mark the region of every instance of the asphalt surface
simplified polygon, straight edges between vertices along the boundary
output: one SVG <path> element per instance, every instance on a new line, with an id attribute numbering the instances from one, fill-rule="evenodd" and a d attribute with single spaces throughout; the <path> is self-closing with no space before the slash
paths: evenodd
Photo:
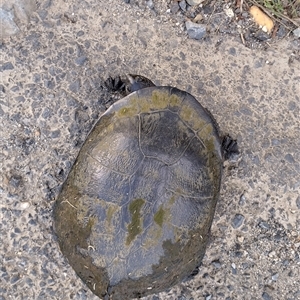
<path id="1" fill-rule="evenodd" d="M 148 6 L 128 5 L 121 1 L 62 1 L 41 1 L 26 28 L 19 34 L 3 41 L 1 45 L 1 67 L 0 106 L 1 128 L 0 146 L 1 237 L 0 249 L 1 259 L 1 276 L 0 299 L 98 299 L 80 280 L 60 252 L 53 230 L 53 205 L 61 187 L 88 133 L 99 117 L 115 99 L 103 87 L 104 80 L 109 76 L 129 73 L 145 75 L 159 85 L 171 85 L 191 93 L 213 113 L 222 131 L 230 134 L 238 140 L 241 153 L 237 160 L 225 163 L 222 189 L 211 232 L 211 239 L 198 275 L 166 292 L 144 299 L 227 299 L 300 299 L 300 217 L 300 64 L 297 58 L 298 41 L 288 37 L 266 49 L 252 50 L 245 47 L 238 37 L 210 35 L 199 41 L 188 38 L 183 25 L 173 22 L 166 11 L 168 5 L 159 0 L 159 11 L 153 13 Z"/>

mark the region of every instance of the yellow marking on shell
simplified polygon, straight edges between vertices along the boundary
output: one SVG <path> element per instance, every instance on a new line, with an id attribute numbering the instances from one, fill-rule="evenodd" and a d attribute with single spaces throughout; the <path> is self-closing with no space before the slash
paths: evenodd
<path id="1" fill-rule="evenodd" d="M 158 109 L 164 109 L 168 107 L 169 103 L 169 94 L 165 92 L 161 92 L 161 91 L 156 90 L 152 92 L 152 102 L 153 108 Z"/>
<path id="2" fill-rule="evenodd" d="M 105 129 L 105 134 L 107 134 L 114 131 L 114 127 L 115 127 L 113 123 L 109 123 Z"/>
<path id="3" fill-rule="evenodd" d="M 212 143 L 214 147 L 213 139 L 214 141 L 213 135 L 212 137 L 213 131 L 213 125 L 209 123 L 207 123 L 198 133 L 197 131 L 197 135 L 201 141 L 202 140 L 205 144 L 207 149 L 209 143 Z M 208 149 L 213 151 L 214 148 L 213 148 Z"/>
<path id="4" fill-rule="evenodd" d="M 156 247 L 160 242 L 160 240 L 162 236 L 163 232 L 162 233 L 162 228 L 158 228 L 157 226 L 151 226 L 148 231 L 147 234 L 146 238 L 144 242 L 144 247 L 147 249 L 151 249 L 149 248 Z"/>
<path id="5" fill-rule="evenodd" d="M 135 100 L 137 99 L 135 98 L 131 100 L 128 105 L 121 108 L 117 111 L 116 116 L 117 118 L 132 117 L 138 114 L 139 112 L 139 110 Z"/>
<path id="6" fill-rule="evenodd" d="M 142 113 L 146 113 L 150 112 L 151 108 L 151 106 L 150 97 L 143 97 L 139 99 L 139 104 L 138 104 L 140 108 L 140 110 Z"/>
<path id="7" fill-rule="evenodd" d="M 140 211 L 145 202 L 145 200 L 141 199 L 136 199 L 131 202 L 129 206 L 129 210 L 131 215 L 131 222 L 132 223 L 128 224 L 127 230 L 128 228 L 128 234 L 126 242 L 127 246 L 128 245 L 134 240 L 136 236 L 142 232 L 142 219 Z"/>
<path id="8" fill-rule="evenodd" d="M 115 213 L 118 209 L 119 206 L 115 205 L 114 206 L 111 202 L 107 210 L 107 217 L 106 215 L 108 225 L 110 226 L 111 224 L 112 219 Z"/>
<path id="9" fill-rule="evenodd" d="M 193 114 L 193 109 L 186 105 L 183 105 L 180 110 L 179 113 L 179 115 L 183 121 L 187 121 L 191 119 Z"/>
<path id="10" fill-rule="evenodd" d="M 141 112 L 146 113 L 150 112 L 154 110 L 162 110 L 167 108 L 169 104 L 169 94 L 166 92 L 162 92 L 158 90 L 155 90 L 151 93 L 153 94 L 149 97 L 145 96 L 140 98 L 139 101 L 138 105 L 140 106 Z"/>
<path id="11" fill-rule="evenodd" d="M 154 219 L 155 223 L 159 225 L 161 228 L 162 226 L 164 221 L 165 211 L 161 205 L 159 209 L 154 215 Z"/>
<path id="12" fill-rule="evenodd" d="M 174 108 L 177 107 L 179 108 L 181 105 L 182 99 L 179 97 L 173 94 L 174 95 L 170 95 L 169 98 L 169 103 L 170 107 Z"/>
<path id="13" fill-rule="evenodd" d="M 168 201 L 170 205 L 173 205 L 174 204 L 176 199 L 175 194 L 172 194 L 172 195 L 169 200 L 170 201 Z"/>
<path id="14" fill-rule="evenodd" d="M 194 131 L 198 131 L 200 130 L 206 125 L 207 121 L 198 116 L 200 115 L 192 108 L 186 105 L 183 105 L 179 111 L 179 114 L 182 120 L 190 126 Z"/>

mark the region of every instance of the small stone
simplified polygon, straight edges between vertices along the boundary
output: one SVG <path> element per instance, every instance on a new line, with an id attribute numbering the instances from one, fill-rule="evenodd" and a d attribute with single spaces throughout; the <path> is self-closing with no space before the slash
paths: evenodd
<path id="1" fill-rule="evenodd" d="M 218 269 L 222 268 L 221 267 L 221 264 L 219 260 L 216 260 L 212 261 L 213 266 Z"/>
<path id="2" fill-rule="evenodd" d="M 240 214 L 236 214 L 234 218 L 233 218 L 231 223 L 232 227 L 236 229 L 237 228 L 241 226 L 245 218 L 244 216 Z"/>
<path id="3" fill-rule="evenodd" d="M 184 11 L 186 11 L 186 4 L 185 0 L 183 0 L 179 2 L 179 7 Z"/>
<path id="4" fill-rule="evenodd" d="M 283 266 L 288 266 L 289 265 L 289 261 L 290 260 L 286 259 L 282 261 Z"/>
<path id="5" fill-rule="evenodd" d="M 300 38 L 300 27 L 296 28 L 294 31 L 293 29 L 293 33 L 295 37 Z"/>
<path id="6" fill-rule="evenodd" d="M 22 96 L 18 96 L 14 98 L 16 99 L 15 100 L 18 102 L 25 102 L 25 98 Z"/>
<path id="7" fill-rule="evenodd" d="M 18 175 L 14 175 L 10 178 L 9 183 L 12 187 L 17 188 L 19 187 L 22 181 L 22 177 Z"/>
<path id="8" fill-rule="evenodd" d="M 244 194 L 243 194 L 240 196 L 239 205 L 244 205 L 246 200 L 246 198 Z"/>
<path id="9" fill-rule="evenodd" d="M 21 202 L 20 204 L 19 202 L 18 208 L 19 210 L 23 210 L 27 209 L 30 205 L 30 203 L 28 202 Z"/>
<path id="10" fill-rule="evenodd" d="M 282 37 L 286 36 L 287 32 L 287 30 L 283 25 L 279 25 L 279 28 L 276 35 L 278 38 L 284 38 Z"/>
<path id="11" fill-rule="evenodd" d="M 206 26 L 203 24 L 197 24 L 190 21 L 188 21 L 184 24 L 186 25 L 187 32 L 190 38 L 199 40 L 203 38 L 206 34 Z"/>
<path id="12" fill-rule="evenodd" d="M 69 88 L 72 92 L 77 93 L 79 90 L 81 86 L 81 82 L 79 78 L 78 80 L 77 80 L 73 82 L 69 85 Z"/>
<path id="13" fill-rule="evenodd" d="M 6 70 L 10 70 L 14 69 L 14 67 L 11 62 L 5 62 L 7 63 L 3 63 L 3 64 L 0 68 L 0 70 L 1 72 Z"/>
<path id="14" fill-rule="evenodd" d="M 152 0 L 148 0 L 147 2 L 146 0 L 146 3 L 149 9 L 154 9 L 154 4 Z"/>
<path id="15" fill-rule="evenodd" d="M 300 208 L 300 196 L 298 196 L 296 200 L 296 205 L 299 210 Z"/>
<path id="16" fill-rule="evenodd" d="M 231 265 L 232 269 L 233 270 L 231 270 L 233 275 L 236 275 L 237 273 L 237 271 L 235 263 L 232 263 Z"/>
<path id="17" fill-rule="evenodd" d="M 86 62 L 88 58 L 85 56 L 81 56 L 79 57 L 75 60 L 75 62 L 76 64 L 80 66 L 81 66 Z"/>
<path id="18" fill-rule="evenodd" d="M 259 223 L 259 228 L 260 226 L 263 230 L 264 229 L 268 230 L 269 228 L 269 224 L 267 222 L 263 221 Z"/>
<path id="19" fill-rule="evenodd" d="M 273 281 L 277 281 L 279 275 L 280 274 L 276 273 L 272 275 L 272 279 Z"/>
<path id="20" fill-rule="evenodd" d="M 180 8 L 178 2 L 175 2 L 171 4 L 170 9 L 170 10 L 172 14 L 176 14 L 179 10 Z"/>
<path id="21" fill-rule="evenodd" d="M 225 8 L 224 11 L 226 15 L 230 18 L 233 18 L 234 17 L 234 13 L 232 9 L 230 8 Z"/>
<path id="22" fill-rule="evenodd" d="M 197 14 L 195 18 L 193 20 L 194 23 L 197 23 L 203 20 L 203 18 L 202 14 Z"/>
<path id="23" fill-rule="evenodd" d="M 205 1 L 203 0 L 186 0 L 189 5 L 192 6 L 198 5 L 203 2 Z"/>
<path id="24" fill-rule="evenodd" d="M 237 239 L 238 242 L 243 243 L 244 239 L 244 237 L 242 236 L 238 236 Z"/>
<path id="25" fill-rule="evenodd" d="M 273 298 L 269 296 L 270 295 L 266 292 L 265 291 L 262 295 L 262 298 L 265 300 L 272 300 Z"/>
<path id="26" fill-rule="evenodd" d="M 83 36 L 84 35 L 84 31 L 81 30 L 77 32 L 77 37 Z"/>
<path id="27" fill-rule="evenodd" d="M 267 255 L 272 258 L 276 256 L 276 255 L 275 251 L 272 251 Z"/>
<path id="28" fill-rule="evenodd" d="M 295 161 L 292 155 L 291 154 L 287 154 L 286 156 L 285 154 L 285 159 L 290 163 L 294 164 L 295 162 Z"/>
<path id="29" fill-rule="evenodd" d="M 269 39 L 270 39 L 270 37 L 268 33 L 263 31 L 263 28 L 262 30 L 258 30 L 255 34 L 254 37 L 260 41 L 265 41 Z"/>
<path id="30" fill-rule="evenodd" d="M 234 47 L 231 47 L 228 51 L 230 55 L 235 56 L 237 55 L 236 50 Z"/>

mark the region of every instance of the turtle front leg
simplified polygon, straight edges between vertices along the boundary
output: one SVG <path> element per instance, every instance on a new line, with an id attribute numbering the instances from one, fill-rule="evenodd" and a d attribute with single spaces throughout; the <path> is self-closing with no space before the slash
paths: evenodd
<path id="1" fill-rule="evenodd" d="M 104 82 L 105 85 L 108 90 L 108 91 L 113 92 L 118 92 L 122 94 L 125 93 L 126 87 L 126 85 L 124 81 L 123 82 L 120 76 L 114 78 L 110 77 Z"/>
<path id="2" fill-rule="evenodd" d="M 228 135 L 228 134 L 224 136 L 222 140 L 222 148 L 223 156 L 224 160 L 227 160 L 235 155 L 238 155 L 239 153 L 237 142 L 237 141 L 233 139 L 230 135 Z"/>

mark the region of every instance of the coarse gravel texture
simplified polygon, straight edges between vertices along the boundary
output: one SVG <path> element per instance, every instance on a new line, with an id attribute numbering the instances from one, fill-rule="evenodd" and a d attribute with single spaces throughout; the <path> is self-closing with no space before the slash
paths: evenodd
<path id="1" fill-rule="evenodd" d="M 222 130 L 237 138 L 241 152 L 238 161 L 225 162 L 223 185 L 212 228 L 210 242 L 199 273 L 193 278 L 164 293 L 144 298 L 149 300 L 170 299 L 186 300 L 243 299 L 300 299 L 300 139 L 300 75 L 299 40 L 291 38 L 283 39 L 271 47 L 254 50 L 245 47 L 238 36 L 211 34 L 198 41 L 188 38 L 183 22 L 176 22 L 167 12 L 169 5 L 164 1 L 153 1 L 156 11 L 141 1 L 132 1 L 128 4 L 121 0 L 58 1 L 38 1 L 38 9 L 32 16 L 26 30 L 1 42 L 0 109 L 1 127 L 0 146 L 1 240 L 0 299 L 98 299 L 80 280 L 61 253 L 53 229 L 52 211 L 55 200 L 83 142 L 96 120 L 115 99 L 103 87 L 104 80 L 110 75 L 129 73 L 146 75 L 157 84 L 170 85 L 190 92 L 213 113 Z"/>

